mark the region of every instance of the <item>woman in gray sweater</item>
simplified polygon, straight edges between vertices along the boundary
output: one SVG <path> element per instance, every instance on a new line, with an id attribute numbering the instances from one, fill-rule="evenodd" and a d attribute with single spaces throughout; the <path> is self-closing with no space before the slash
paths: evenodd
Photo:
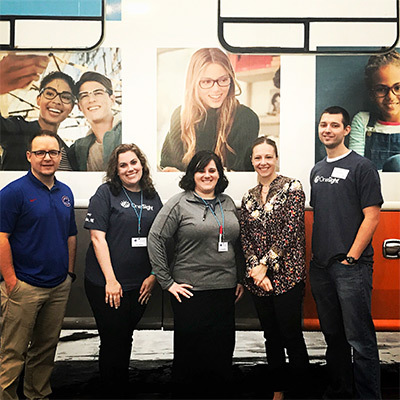
<path id="1" fill-rule="evenodd" d="M 163 289 L 171 292 L 171 301 L 174 314 L 174 350 L 173 381 L 181 387 L 184 383 L 190 385 L 190 390 L 195 391 L 219 388 L 224 390 L 231 377 L 231 369 L 235 338 L 234 304 L 243 294 L 243 287 L 239 282 L 242 259 L 239 242 L 239 225 L 236 207 L 232 199 L 223 193 L 228 184 L 220 158 L 210 150 L 197 152 L 189 163 L 185 174 L 180 182 L 180 186 L 184 191 L 172 197 L 163 207 L 154 222 L 148 237 L 148 248 L 153 271 Z M 167 243 L 171 237 L 175 243 L 172 261 L 168 265 L 167 254 Z"/>

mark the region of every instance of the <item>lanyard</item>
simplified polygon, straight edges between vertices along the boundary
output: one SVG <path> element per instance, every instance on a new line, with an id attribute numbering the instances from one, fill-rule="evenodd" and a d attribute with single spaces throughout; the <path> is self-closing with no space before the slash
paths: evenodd
<path id="1" fill-rule="evenodd" d="M 222 224 L 214 211 L 208 202 L 207 202 L 201 197 L 194 192 L 194 195 L 198 198 L 202 200 L 205 205 L 211 212 L 218 224 L 219 228 L 219 240 L 220 242 L 223 241 L 224 229 L 224 214 L 222 206 L 220 201 L 218 197 L 217 200 L 220 208 L 222 219 Z"/>
<path id="2" fill-rule="evenodd" d="M 139 214 L 136 209 L 137 207 L 132 201 L 125 189 L 123 186 L 122 188 L 133 209 L 138 219 L 138 232 L 140 235 L 141 231 L 141 222 L 143 206 L 143 192 L 141 189 L 140 193 L 141 197 L 141 202 Z"/>

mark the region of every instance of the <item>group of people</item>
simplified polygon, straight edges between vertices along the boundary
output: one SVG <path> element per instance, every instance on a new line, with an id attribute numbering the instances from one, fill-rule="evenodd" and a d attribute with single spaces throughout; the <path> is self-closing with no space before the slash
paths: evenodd
<path id="1" fill-rule="evenodd" d="M 227 395 L 232 387 L 232 361 L 235 344 L 235 304 L 243 296 L 245 288 L 250 292 L 263 329 L 274 400 L 283 399 L 285 391 L 290 390 L 293 396 L 307 396 L 309 358 L 302 330 L 302 303 L 306 278 L 304 209 L 305 195 L 300 181 L 277 173 L 278 153 L 276 143 L 270 138 L 256 136 L 249 145 L 249 161 L 258 178 L 258 185 L 245 192 L 239 213 L 233 200 L 224 192 L 228 185 L 225 173 L 235 143 L 225 138 L 213 150 L 199 148 L 200 138 L 189 125 L 183 157 L 188 162 L 179 184 L 182 190 L 163 205 L 153 183 L 146 157 L 136 144 L 120 144 L 113 148 L 107 160 L 105 181 L 90 200 L 84 227 L 90 231 L 91 242 L 86 254 L 85 289 L 100 335 L 99 367 L 104 396 L 118 399 L 126 394 L 133 333 L 146 308 L 156 282 L 169 293 L 174 317 L 174 345 L 173 378 L 176 390 L 185 397 L 205 391 Z M 5 400 L 16 399 L 19 377 L 24 370 L 24 395 L 29 399 L 45 399 L 51 394 L 50 380 L 56 348 L 71 285 L 75 279 L 74 268 L 77 231 L 74 214 L 74 199 L 71 190 L 54 177 L 63 160 L 65 146 L 55 132 L 62 115 L 67 114 L 75 96 L 81 109 L 92 116 L 92 133 L 66 151 L 67 160 L 80 163 L 80 155 L 96 159 L 97 149 L 90 150 L 101 135 L 104 157 L 107 132 L 99 121 L 114 99 L 107 79 L 95 73 L 84 73 L 75 89 L 58 73 L 42 83 L 37 102 L 43 108 L 42 117 L 31 129 L 26 156 L 30 171 L 0 190 L 0 256 L 2 325 L 0 355 L 0 397 Z M 310 281 L 327 347 L 329 383 L 325 398 L 380 399 L 379 357 L 371 313 L 372 255 L 371 239 L 378 223 L 382 198 L 378 173 L 372 162 L 345 147 L 345 139 L 351 131 L 350 118 L 346 110 L 335 106 L 324 110 L 319 121 L 319 137 L 328 155 L 311 170 L 311 205 L 314 211 Z M 233 75 L 214 58 L 205 58 L 198 54 L 202 72 L 194 75 L 196 97 L 200 99 L 205 112 L 211 115 L 235 87 Z M 2 120 L 2 124 L 11 124 L 23 134 L 26 122 Z M 233 99 L 230 105 L 240 115 L 240 106 Z M 216 122 L 218 128 L 229 130 L 223 123 Z M 218 87 L 219 94 L 206 92 Z M 219 110 L 218 118 L 227 111 Z"/>
<path id="2" fill-rule="evenodd" d="M 59 169 L 69 171 L 104 171 L 112 152 L 122 141 L 122 124 L 119 115 L 114 116 L 113 109 L 115 102 L 115 97 L 111 80 L 98 72 L 90 71 L 84 72 L 76 84 L 72 77 L 61 71 L 53 71 L 42 78 L 39 87 L 39 91 L 36 101 L 39 108 L 39 119 L 32 121 L 26 121 L 22 116 L 13 116 L 6 118 L 0 115 L 0 145 L 2 150 L 0 166 L 0 170 L 29 170 L 29 164 L 25 155 L 26 149 L 32 135 L 39 129 L 49 131 L 56 135 L 61 144 L 61 160 Z M 0 67 L 2 74 L 0 88 L 0 95 L 16 89 L 23 88 L 33 80 L 37 79 L 45 70 L 50 60 L 47 56 L 9 54 L 0 60 Z M 61 123 L 68 117 L 76 102 L 91 127 L 85 137 L 79 138 L 70 147 L 63 141 L 57 133 Z"/>
<path id="3" fill-rule="evenodd" d="M 300 181 L 277 174 L 278 149 L 274 141 L 266 137 L 258 137 L 251 147 L 251 161 L 258 178 L 258 184 L 244 195 L 239 214 L 232 199 L 223 193 L 228 184 L 220 157 L 211 151 L 203 150 L 193 155 L 179 184 L 183 191 L 172 197 L 163 206 L 151 178 L 146 157 L 135 144 L 122 144 L 113 151 L 108 163 L 106 179 L 91 199 L 84 225 L 90 232 L 91 242 L 86 256 L 85 288 L 100 334 L 99 368 L 105 396 L 120 398 L 126 393 L 133 332 L 143 314 L 157 280 L 163 289 L 169 291 L 174 315 L 174 343 L 173 382 L 187 396 L 204 391 L 227 393 L 232 386 L 232 360 L 235 343 L 235 304 L 243 295 L 245 287 L 250 291 L 263 329 L 275 400 L 284 398 L 284 392 L 289 389 L 299 396 L 307 395 L 309 358 L 302 331 L 302 302 L 306 277 L 304 217 L 305 195 Z M 74 200 L 70 189 L 53 176 L 61 161 L 61 143 L 53 132 L 39 130 L 30 143 L 26 158 L 32 167 L 27 175 L 7 185 L 1 192 L 0 238 L 1 303 L 3 318 L 0 355 L 0 392 L 2 400 L 15 399 L 20 374 L 24 369 L 24 395 L 30 399 L 46 398 L 51 393 L 50 378 L 55 352 L 74 272 L 77 232 L 74 215 Z M 371 238 L 378 223 L 382 199 L 378 172 L 371 162 L 347 148 L 343 143 L 351 128 L 348 113 L 340 107 L 331 107 L 323 112 L 319 124 L 319 136 L 327 151 L 328 157 L 316 164 L 311 173 L 311 204 L 314 210 L 313 236 L 310 281 L 327 347 L 327 362 L 330 379 L 325 398 L 380 399 L 379 362 L 375 332 L 371 314 L 372 256 Z M 287 369 L 285 351 L 290 361 Z"/>

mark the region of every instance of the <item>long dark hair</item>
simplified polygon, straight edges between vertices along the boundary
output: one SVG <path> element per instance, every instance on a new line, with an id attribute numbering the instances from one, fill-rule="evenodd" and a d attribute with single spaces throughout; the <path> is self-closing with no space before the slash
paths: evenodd
<path id="1" fill-rule="evenodd" d="M 143 170 L 142 177 L 139 183 L 141 188 L 146 198 L 154 198 L 156 191 L 154 187 L 153 182 L 150 175 L 150 172 L 146 156 L 144 154 L 137 145 L 132 143 L 130 144 L 122 144 L 114 149 L 111 155 L 108 163 L 106 175 L 105 182 L 109 184 L 112 193 L 115 197 L 121 192 L 122 188 L 122 183 L 118 175 L 118 158 L 120 154 L 125 153 L 129 151 L 133 151 L 138 158 L 142 166 Z"/>
<path id="2" fill-rule="evenodd" d="M 179 183 L 179 186 L 186 191 L 195 189 L 194 174 L 199 171 L 204 169 L 208 165 L 210 161 L 214 161 L 216 165 L 219 174 L 219 178 L 215 188 L 215 194 L 217 195 L 221 193 L 225 190 L 228 185 L 228 180 L 225 175 L 221 160 L 217 154 L 211 151 L 204 150 L 196 153 L 192 158 L 189 163 L 187 167 L 186 172 Z"/>

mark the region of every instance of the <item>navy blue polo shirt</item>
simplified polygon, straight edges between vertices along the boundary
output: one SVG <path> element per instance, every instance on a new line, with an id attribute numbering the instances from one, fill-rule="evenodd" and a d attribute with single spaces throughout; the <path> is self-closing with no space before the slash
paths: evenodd
<path id="1" fill-rule="evenodd" d="M 10 183 L 0 191 L 0 232 L 9 233 L 9 239 L 11 247 L 14 267 L 17 278 L 31 285 L 39 287 L 54 287 L 65 281 L 68 271 L 68 238 L 77 234 L 74 211 L 74 202 L 73 195 L 69 187 L 55 179 L 54 185 L 50 190 L 29 171 L 28 174 Z"/>

